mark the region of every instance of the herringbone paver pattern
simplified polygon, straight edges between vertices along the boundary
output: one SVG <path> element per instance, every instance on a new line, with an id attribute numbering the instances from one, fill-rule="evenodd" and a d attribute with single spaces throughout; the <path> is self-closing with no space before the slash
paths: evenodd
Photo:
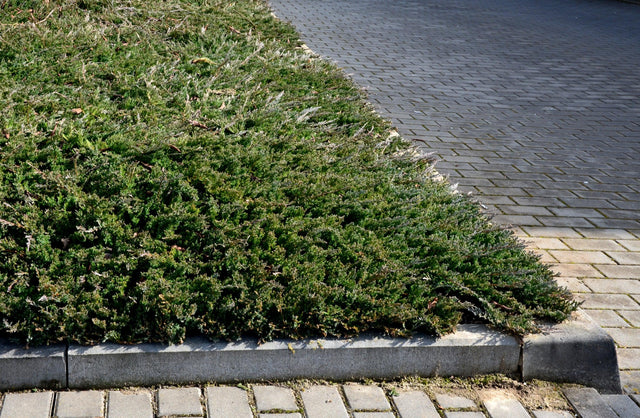
<path id="1" fill-rule="evenodd" d="M 498 223 L 518 226 L 516 230 L 561 276 L 558 280 L 572 290 L 590 315 L 617 341 L 623 383 L 628 393 L 640 392 L 640 116 L 640 6 L 627 3 L 541 0 L 402 0 L 398 1 L 376 0 L 270 0 L 277 16 L 294 24 L 313 51 L 336 62 L 368 92 L 369 98 L 383 116 L 389 118 L 405 138 L 415 140 L 422 148 L 440 157 L 436 167 L 464 192 L 472 192 Z"/>

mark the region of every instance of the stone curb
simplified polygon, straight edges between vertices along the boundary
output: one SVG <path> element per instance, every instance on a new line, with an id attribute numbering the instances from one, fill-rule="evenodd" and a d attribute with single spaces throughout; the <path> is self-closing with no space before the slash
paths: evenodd
<path id="1" fill-rule="evenodd" d="M 326 339 L 295 341 L 275 341 L 257 345 L 255 341 L 245 340 L 231 343 L 213 342 L 200 338 L 193 338 L 180 345 L 143 344 L 133 345 L 102 344 L 88 347 L 74 345 L 27 349 L 0 343 L 0 390 L 32 388 L 91 388 L 210 382 L 226 383 L 239 381 L 284 380 L 299 378 L 346 380 L 365 378 L 391 378 L 410 375 L 431 376 L 468 376 L 497 373 L 521 377 L 528 380 L 533 378 L 586 384 L 606 393 L 621 393 L 618 367 L 613 340 L 581 311 L 571 321 L 558 325 L 545 327 L 543 334 L 525 337 L 524 342 L 477 324 L 460 325 L 455 333 L 437 339 L 430 336 L 415 336 L 409 339 L 362 336 L 351 339 Z"/>
<path id="2" fill-rule="evenodd" d="M 574 319 L 557 325 L 542 326 L 542 333 L 538 334 L 525 336 L 523 346 L 522 376 L 524 380 L 537 379 L 577 383 L 595 388 L 604 393 L 622 393 L 615 344 L 612 338 L 601 328 L 582 310 L 578 310 L 574 315 Z"/>

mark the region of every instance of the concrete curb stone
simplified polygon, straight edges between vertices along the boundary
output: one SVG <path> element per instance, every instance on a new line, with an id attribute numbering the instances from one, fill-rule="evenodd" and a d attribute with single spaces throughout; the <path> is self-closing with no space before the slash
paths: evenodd
<path id="1" fill-rule="evenodd" d="M 257 345 L 254 341 L 244 340 L 232 343 L 212 342 L 202 339 L 190 339 L 180 345 L 143 344 L 132 346 L 105 344 L 90 347 L 70 346 L 68 355 L 69 373 L 68 385 L 73 388 L 131 386 L 167 383 L 179 384 L 201 381 L 214 381 L 222 383 L 237 381 L 284 380 L 299 378 L 346 380 L 362 378 L 385 378 L 409 375 L 444 375 L 467 376 L 496 373 L 509 374 L 517 373 L 521 348 L 515 338 L 493 331 L 482 325 L 459 325 L 457 332 L 438 339 L 430 336 L 417 336 L 411 339 L 385 338 L 377 336 L 362 336 L 351 339 L 341 339 L 286 341 L 280 340 Z"/>
<path id="2" fill-rule="evenodd" d="M 0 389 L 24 389 L 36 387 L 43 387 L 55 389 L 67 386 L 66 369 L 65 346 L 60 345 L 27 349 L 22 347 L 4 342 L 0 340 Z"/>
<path id="3" fill-rule="evenodd" d="M 561 324 L 545 326 L 542 333 L 525 336 L 523 347 L 522 377 L 526 380 L 537 379 L 577 383 L 596 388 L 603 393 L 622 393 L 615 344 L 612 338 L 590 318 L 583 310 L 578 310 L 574 315 L 575 320 L 565 322 Z"/>
<path id="4" fill-rule="evenodd" d="M 453 333 L 440 338 L 422 335 L 407 339 L 365 335 L 350 339 L 330 339 L 291 341 L 278 340 L 258 345 L 255 341 L 245 340 L 229 343 L 208 341 L 202 338 L 193 338 L 180 345 L 143 344 L 133 345 L 102 344 L 88 347 L 72 345 L 66 351 L 60 347 L 26 350 L 5 344 L 0 345 L 0 366 L 9 372 L 0 375 L 0 389 L 41 388 L 104 388 L 209 382 L 225 383 L 241 381 L 289 380 L 299 378 L 341 380 L 354 380 L 364 378 L 391 378 L 405 376 L 470 376 L 496 373 L 532 379 L 550 380 L 586 384 L 606 393 L 622 393 L 614 341 L 585 314 L 579 310 L 572 320 L 559 325 L 545 326 L 541 334 L 525 336 L 524 342 L 479 324 L 463 324 Z"/>

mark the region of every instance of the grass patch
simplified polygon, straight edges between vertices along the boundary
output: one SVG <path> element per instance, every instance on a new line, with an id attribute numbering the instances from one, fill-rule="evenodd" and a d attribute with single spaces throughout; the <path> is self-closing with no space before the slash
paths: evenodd
<path id="1" fill-rule="evenodd" d="M 405 336 L 417 331 L 439 334 L 451 331 L 461 320 L 480 320 L 516 334 L 535 330 L 534 319 L 563 320 L 576 306 L 567 291 L 556 286 L 552 273 L 523 248 L 511 233 L 490 224 L 475 204 L 434 177 L 433 168 L 366 106 L 359 90 L 333 66 L 305 54 L 293 29 L 273 19 L 262 1 L 176 0 L 157 1 L 75 0 L 24 1 L 1 0 L 0 13 L 0 333 L 27 344 L 161 341 L 177 342 L 194 333 L 227 340 L 250 335 L 266 340 L 278 337 L 348 336 L 372 330 Z"/>

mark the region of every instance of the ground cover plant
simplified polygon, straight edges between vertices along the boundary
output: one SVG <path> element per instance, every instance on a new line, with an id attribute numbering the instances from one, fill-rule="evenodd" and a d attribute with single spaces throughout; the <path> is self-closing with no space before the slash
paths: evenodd
<path id="1" fill-rule="evenodd" d="M 480 320 L 516 334 L 535 330 L 535 319 L 562 320 L 576 307 L 569 294 L 555 284 L 552 274 L 509 233 L 491 224 L 468 198 L 451 192 L 450 187 L 437 178 L 428 160 L 399 138 L 364 102 L 360 91 L 334 67 L 304 52 L 292 28 L 273 19 L 263 1 L 177 0 L 151 1 L 133 0 L 0 0 L 0 333 L 26 344 L 162 341 L 177 342 L 194 333 L 227 340 L 249 335 L 265 340 L 277 337 L 347 336 L 374 330 L 405 336 L 417 331 L 439 334 L 451 331 L 460 321 Z"/>

